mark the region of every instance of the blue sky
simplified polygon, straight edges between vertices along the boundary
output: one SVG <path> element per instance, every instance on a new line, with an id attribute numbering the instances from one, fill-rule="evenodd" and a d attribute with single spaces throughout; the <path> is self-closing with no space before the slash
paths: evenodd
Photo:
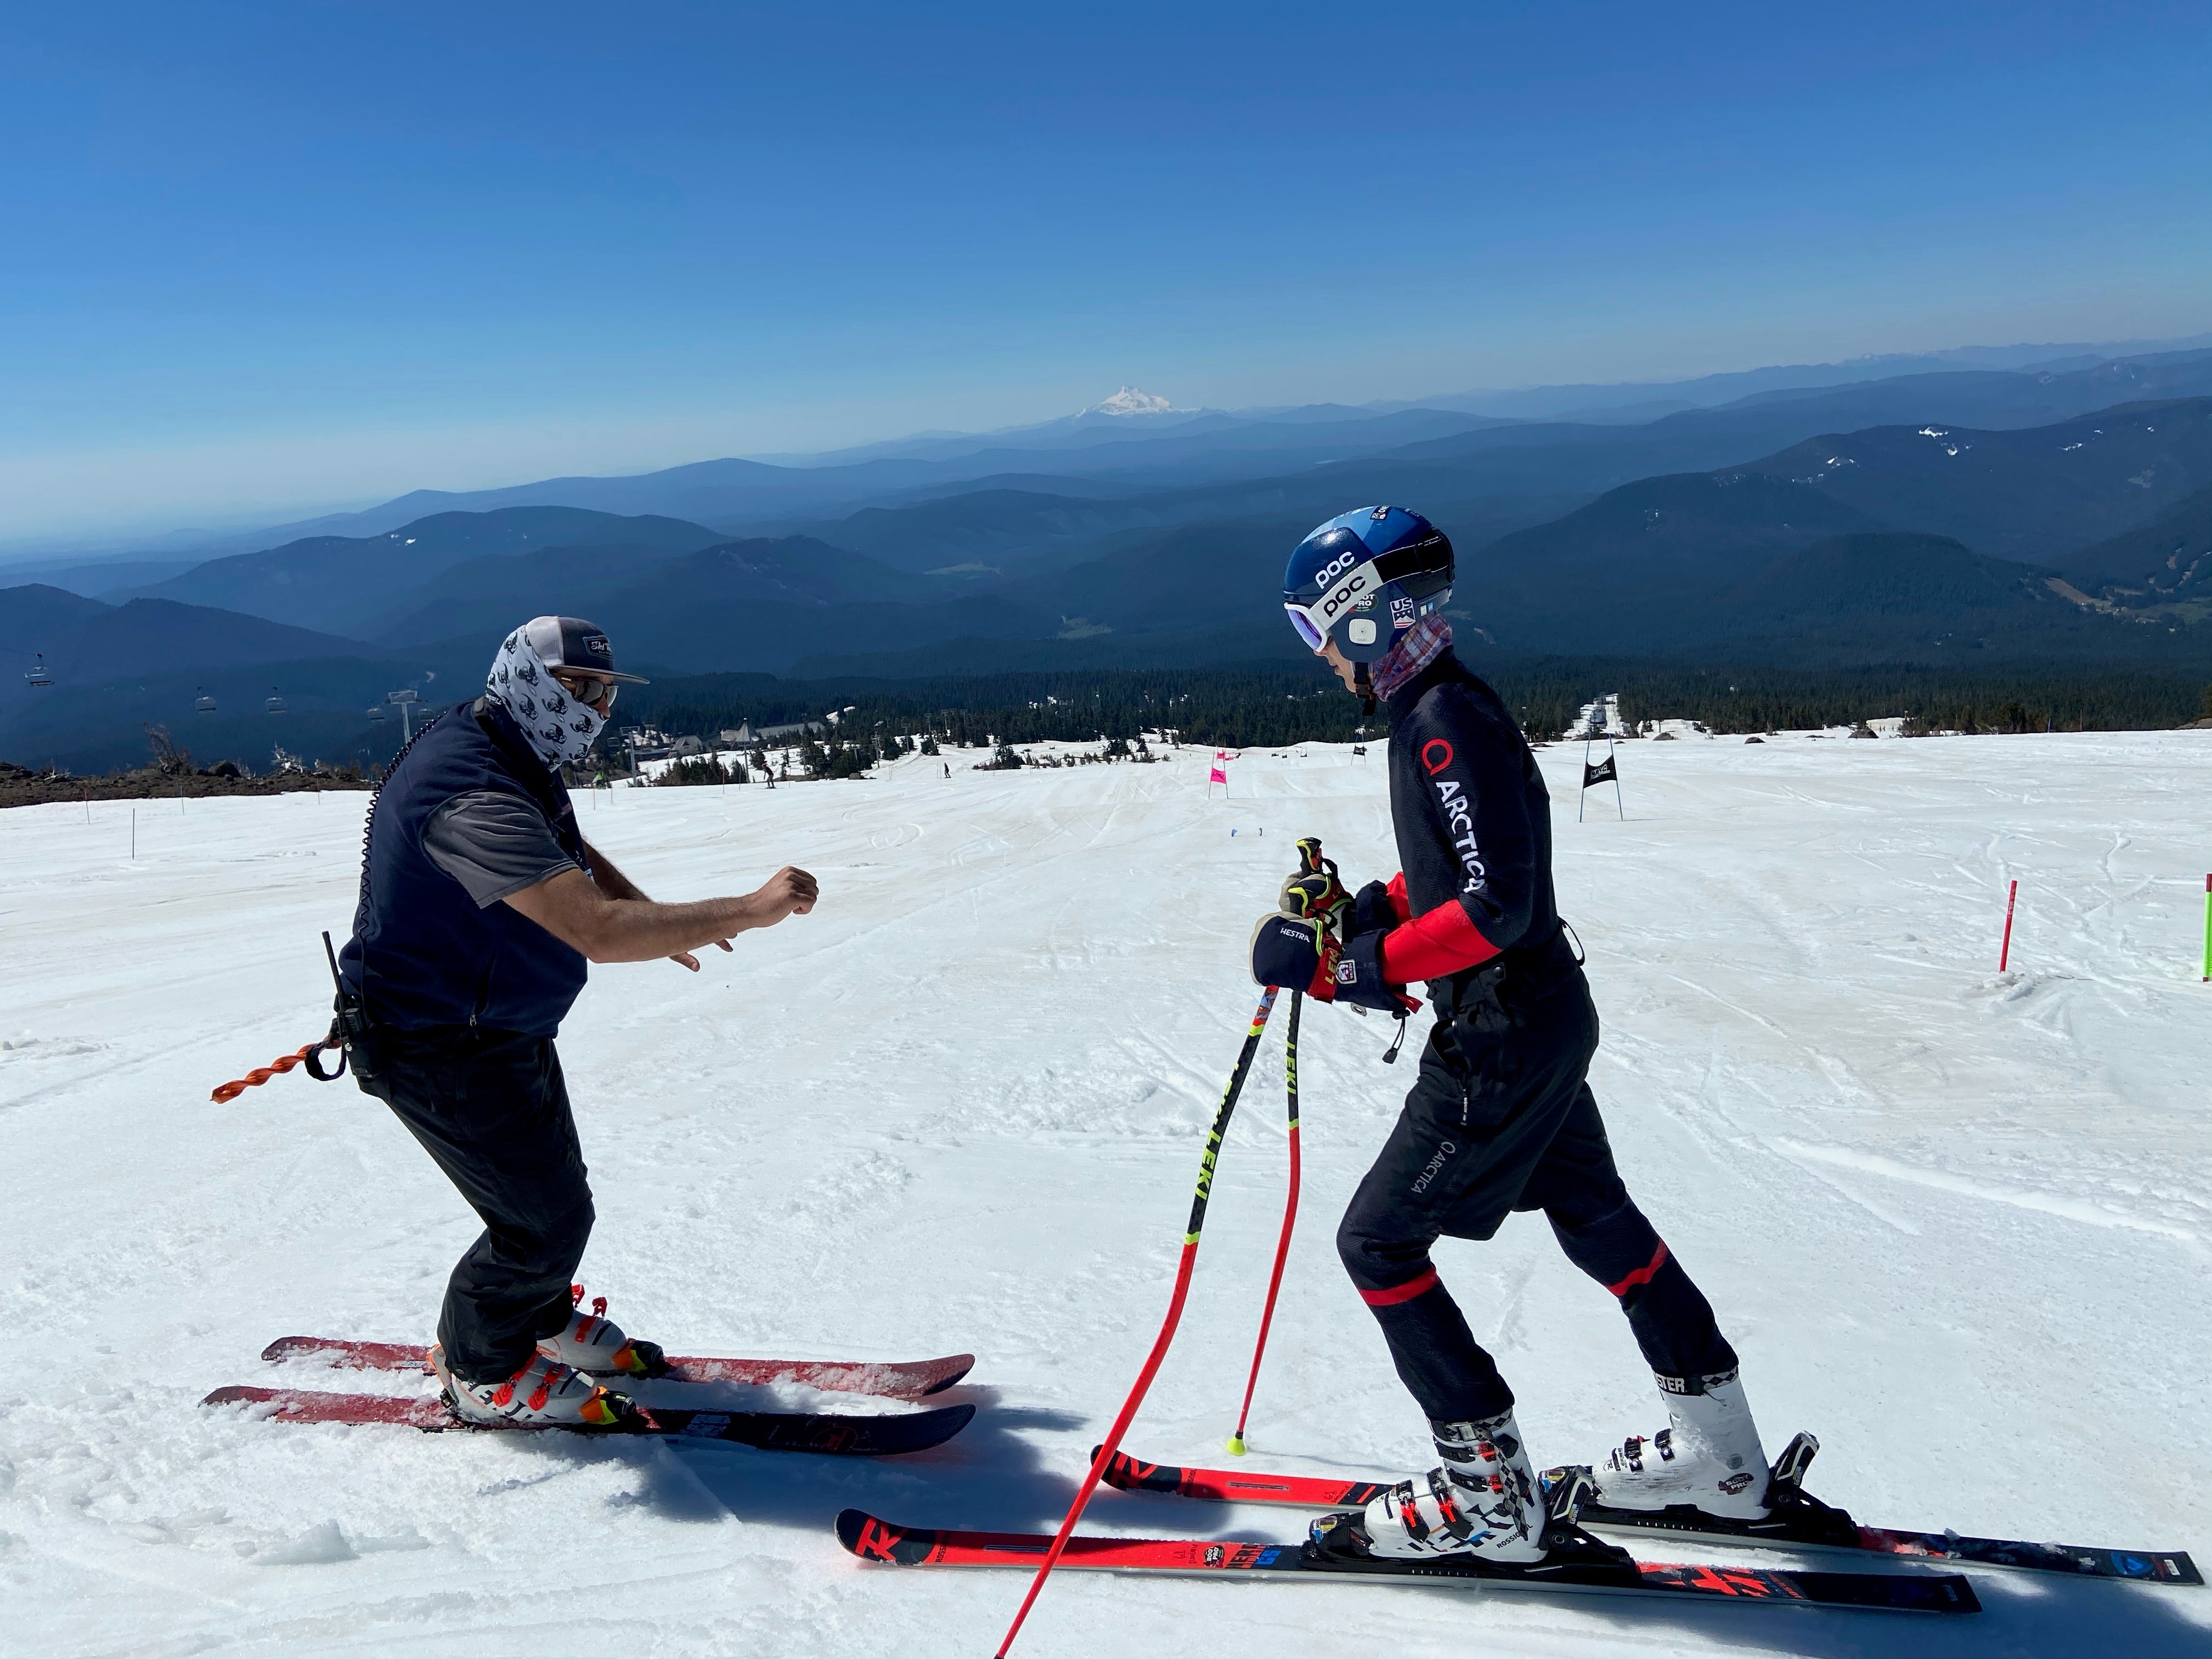
<path id="1" fill-rule="evenodd" d="M 1954 344 L 2171 336 L 2212 329 L 2212 15 L 2201 4 L 1754 6 L 1017 6 L 101 5 L 17 14 L 0 46 L 0 540 L 368 501 L 418 486 L 464 488 L 1048 418 L 1133 383 L 1188 405 L 1348 401 L 1559 380 L 1651 378 Z"/>

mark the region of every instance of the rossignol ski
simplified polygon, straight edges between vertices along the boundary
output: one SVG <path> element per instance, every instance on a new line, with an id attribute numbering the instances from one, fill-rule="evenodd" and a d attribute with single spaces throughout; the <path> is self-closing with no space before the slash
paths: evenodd
<path id="1" fill-rule="evenodd" d="M 665 1372 L 653 1373 L 656 1379 L 683 1382 L 797 1383 L 826 1391 L 870 1395 L 898 1399 L 919 1399 L 949 1388 L 966 1376 L 975 1363 L 974 1355 L 958 1354 L 928 1360 L 900 1362 L 826 1361 L 706 1357 L 669 1357 Z M 424 1345 L 293 1335 L 269 1344 L 260 1357 L 266 1362 L 305 1361 L 342 1370 L 429 1371 Z"/>
<path id="2" fill-rule="evenodd" d="M 1747 1522 L 1714 1517 L 1685 1507 L 1652 1512 L 1617 1510 L 1588 1499 L 1577 1504 L 1575 1520 L 1583 1526 L 1796 1550 L 1831 1549 L 2172 1585 L 2202 1585 L 2205 1579 L 2187 1553 L 2174 1551 L 2118 1549 L 2010 1540 L 1868 1527 L 1802 1492 L 1802 1475 L 1819 1444 L 1810 1434 L 1799 1434 L 1778 1460 L 1772 1474 L 1773 1512 L 1763 1521 Z M 1125 1491 L 1173 1494 L 1206 1501 L 1264 1504 L 1322 1510 L 1363 1507 L 1391 1483 L 1146 1463 L 1118 1454 L 1102 1474 L 1103 1482 Z M 1585 1469 L 1547 1470 L 1547 1485 Z"/>
<path id="3" fill-rule="evenodd" d="M 411 1427 L 421 1431 L 501 1433 L 575 1432 L 598 1437 L 634 1435 L 732 1443 L 761 1449 L 845 1455 L 891 1455 L 921 1451 L 942 1444 L 966 1426 L 977 1408 L 966 1403 L 911 1413 L 864 1415 L 808 1413 L 772 1413 L 635 1407 L 633 1415 L 606 1429 L 581 1429 L 568 1425 L 481 1425 L 459 1419 L 441 1397 L 404 1397 L 234 1386 L 216 1389 L 202 1401 L 203 1407 L 246 1407 L 269 1421 L 297 1424 L 381 1425 Z"/>
<path id="4" fill-rule="evenodd" d="M 1765 1602 L 1945 1613 L 1977 1613 L 1980 1607 L 1970 1582 L 1961 1575 L 1859 1574 L 1642 1563 L 1610 1550 L 1597 1553 L 1603 1558 L 1510 1567 L 1462 1558 L 1348 1558 L 1327 1554 L 1314 1545 L 1200 1540 L 1151 1540 L 1077 1535 L 1067 1540 L 1057 1560 L 1062 1568 L 1184 1574 L 1296 1573 L 1312 1577 L 1367 1577 L 1389 1583 L 1432 1585 L 1455 1583 L 1527 1590 L 1707 1598 L 1717 1601 Z M 861 1559 L 899 1565 L 1035 1568 L 1054 1542 L 1050 1534 L 974 1532 L 902 1527 L 852 1508 L 836 1519 L 840 1543 Z"/>

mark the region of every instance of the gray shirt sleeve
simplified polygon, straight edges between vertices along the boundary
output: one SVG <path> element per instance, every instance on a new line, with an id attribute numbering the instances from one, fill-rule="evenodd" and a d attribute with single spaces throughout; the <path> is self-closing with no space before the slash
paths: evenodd
<path id="1" fill-rule="evenodd" d="M 490 790 L 460 793 L 435 811 L 423 831 L 424 851 L 437 867 L 459 882 L 481 908 L 544 880 L 564 868 L 578 868 L 575 860 L 562 848 L 543 812 L 527 802 Z"/>

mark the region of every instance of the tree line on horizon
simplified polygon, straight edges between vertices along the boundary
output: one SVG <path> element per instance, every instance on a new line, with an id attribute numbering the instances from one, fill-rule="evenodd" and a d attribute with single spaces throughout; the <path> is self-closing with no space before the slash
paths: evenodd
<path id="1" fill-rule="evenodd" d="M 711 743 L 721 730 L 837 715 L 848 742 L 876 732 L 932 736 L 951 747 L 978 748 L 1042 741 L 1130 740 L 1144 732 L 1170 731 L 1189 744 L 1260 748 L 1302 741 L 1354 742 L 1387 730 L 1385 712 L 1363 721 L 1359 705 L 1317 666 L 1292 665 L 1218 669 L 996 674 L 924 682 L 822 683 L 749 681 L 742 690 L 678 680 L 635 692 L 623 708 L 672 733 L 695 734 Z M 1532 741 L 1554 740 L 1574 728 L 1583 706 L 1615 694 L 1625 720 L 1691 720 L 1722 734 L 1851 726 L 1858 721 L 1902 716 L 1909 730 L 1984 732 L 2170 729 L 2212 713 L 2212 689 L 2190 677 L 2152 672 L 2004 670 L 1980 672 L 1896 666 L 1798 669 L 1766 665 L 1705 667 L 1598 659 L 1486 660 L 1478 654 L 1469 664 L 1494 686 Z"/>

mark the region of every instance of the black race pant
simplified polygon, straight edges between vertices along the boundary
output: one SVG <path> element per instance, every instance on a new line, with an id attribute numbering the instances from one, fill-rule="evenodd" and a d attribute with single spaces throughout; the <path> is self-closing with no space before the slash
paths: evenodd
<path id="1" fill-rule="evenodd" d="M 486 1229 L 462 1256 L 450 1277 L 436 1334 L 454 1375 L 471 1382 L 506 1379 L 528 1363 L 538 1340 L 560 1332 L 571 1314 L 570 1285 L 594 1222 L 593 1206 L 559 1061 L 550 1039 L 469 1027 L 446 1027 L 422 1032 L 382 1031 L 383 1062 L 379 1074 L 361 1085 L 386 1102 L 483 1220 Z"/>
<path id="2" fill-rule="evenodd" d="M 1539 963 L 1438 1002 L 1437 1024 L 1398 1121 L 1338 1229 L 1338 1249 L 1351 1278 L 1380 1323 L 1401 1379 L 1431 1419 L 1457 1421 L 1493 1417 L 1512 1407 L 1514 1396 L 1439 1279 L 1429 1251 L 1439 1236 L 1488 1240 L 1510 1211 L 1544 1210 L 1567 1257 L 1616 1296 L 1655 1374 L 1686 1382 L 1731 1370 L 1737 1363 L 1705 1300 L 1626 1191 L 1585 1074 L 1597 1043 L 1598 1022 L 1582 971 L 1559 940 Z"/>

